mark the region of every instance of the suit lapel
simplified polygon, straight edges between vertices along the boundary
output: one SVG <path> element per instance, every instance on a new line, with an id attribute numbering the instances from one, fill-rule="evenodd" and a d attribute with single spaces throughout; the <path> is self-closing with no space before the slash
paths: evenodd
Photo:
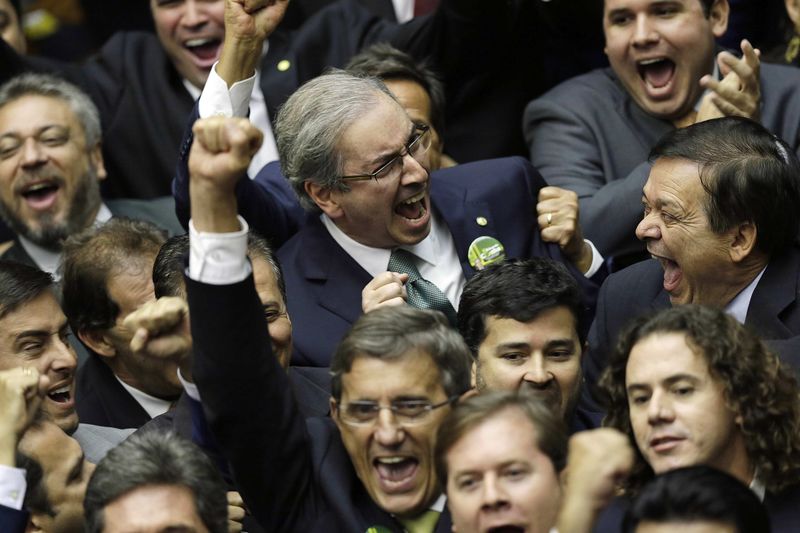
<path id="1" fill-rule="evenodd" d="M 317 216 L 312 214 L 307 227 L 301 234 L 301 248 L 305 253 L 306 260 L 300 262 L 301 275 L 313 289 L 318 305 L 352 324 L 361 315 L 361 291 L 372 278 L 358 263 L 335 242 Z"/>
<path id="2" fill-rule="evenodd" d="M 781 319 L 780 315 L 786 308 L 797 300 L 798 290 L 798 282 L 797 277 L 800 270 L 800 250 L 794 247 L 788 251 L 771 259 L 761 279 L 756 287 L 749 305 L 745 323 L 754 328 L 763 339 L 783 339 L 793 335 L 792 331 Z"/>
<path id="3" fill-rule="evenodd" d="M 271 35 L 269 39 L 268 51 L 261 63 L 260 86 L 264 97 L 270 120 L 273 125 L 277 116 L 278 109 L 286 100 L 300 85 L 297 58 L 291 46 L 290 33 L 278 30 Z"/>

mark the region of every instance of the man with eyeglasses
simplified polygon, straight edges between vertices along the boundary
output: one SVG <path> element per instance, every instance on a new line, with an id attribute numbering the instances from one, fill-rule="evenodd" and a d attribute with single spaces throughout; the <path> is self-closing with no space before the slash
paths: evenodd
<path id="1" fill-rule="evenodd" d="M 230 5 L 236 16 L 229 17 L 223 54 L 212 73 L 226 81 L 229 91 L 222 95 L 206 90 L 199 103 L 200 115 L 211 117 L 197 121 L 182 147 L 182 160 L 174 186 L 179 215 L 186 217 L 189 202 L 186 160 L 192 143 L 203 151 L 197 154 L 196 187 L 212 189 L 216 179 L 235 184 L 238 211 L 254 229 L 270 238 L 286 271 L 288 309 L 295 326 L 293 364 L 327 367 L 336 344 L 363 311 L 405 302 L 440 309 L 452 317 L 466 279 L 475 272 L 467 257 L 470 246 L 484 236 L 496 240 L 507 257 L 546 256 L 566 264 L 585 292 L 589 306 L 594 301 L 595 285 L 583 275 L 593 275 L 603 261 L 583 239 L 577 220 L 577 199 L 550 190 L 529 163 L 519 158 L 484 161 L 443 170 L 430 180 L 427 150 L 431 143 L 426 124 L 415 124 L 380 81 L 335 72 L 315 78 L 293 94 L 279 113 L 275 130 L 281 165 L 268 165 L 251 182 L 240 164 L 260 144 L 260 135 L 247 121 L 210 115 L 244 115 L 258 57 L 260 14 Z M 421 296 L 410 294 L 411 285 L 427 284 Z"/>
<path id="2" fill-rule="evenodd" d="M 331 363 L 331 417 L 302 419 L 285 374 L 275 357 L 263 326 L 264 319 L 246 256 L 246 222 L 236 214 L 236 175 L 223 173 L 209 182 L 203 176 L 226 164 L 247 166 L 252 145 L 239 135 L 235 150 L 211 158 L 197 142 L 190 157 L 192 214 L 188 276 L 186 282 L 194 350 L 193 374 L 211 431 L 229 463 L 246 505 L 267 532 L 299 531 L 450 532 L 451 525 L 434 468 L 433 449 L 436 429 L 453 402 L 470 387 L 470 355 L 463 340 L 440 313 L 408 307 L 390 307 L 361 316 L 339 345 Z"/>

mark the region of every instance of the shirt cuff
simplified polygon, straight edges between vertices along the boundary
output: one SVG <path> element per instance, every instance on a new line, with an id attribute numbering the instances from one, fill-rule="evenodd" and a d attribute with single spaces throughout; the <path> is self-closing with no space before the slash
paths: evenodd
<path id="1" fill-rule="evenodd" d="M 604 258 L 599 252 L 591 241 L 587 239 L 584 239 L 584 242 L 589 245 L 592 251 L 592 262 L 588 270 L 584 274 L 586 278 L 591 278 L 600 268 L 604 262 Z"/>
<path id="2" fill-rule="evenodd" d="M 0 465 L 0 505 L 17 510 L 22 510 L 27 485 L 25 475 L 25 470 L 5 465 Z"/>
<path id="3" fill-rule="evenodd" d="M 202 402 L 199 391 L 198 387 L 193 383 L 186 381 L 182 375 L 179 368 L 177 372 L 179 381 L 180 381 L 187 395 L 190 398 L 198 402 Z"/>
<path id="4" fill-rule="evenodd" d="M 255 74 L 249 78 L 238 81 L 228 88 L 227 84 L 216 72 L 217 62 L 212 68 L 199 100 L 198 109 L 201 118 L 205 118 L 219 115 L 229 117 L 248 117 L 250 98 L 256 78 Z"/>
<path id="5" fill-rule="evenodd" d="M 240 282 L 246 279 L 252 271 L 251 266 L 247 258 L 247 234 L 250 227 L 242 217 L 237 216 L 242 229 L 236 232 L 223 233 L 198 232 L 190 219 L 189 226 L 190 243 L 189 264 L 189 276 L 192 280 L 213 285 L 227 285 Z"/>

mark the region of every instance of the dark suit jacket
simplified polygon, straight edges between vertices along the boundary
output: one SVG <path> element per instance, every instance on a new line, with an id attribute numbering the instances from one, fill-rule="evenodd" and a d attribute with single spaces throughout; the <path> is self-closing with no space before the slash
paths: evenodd
<path id="1" fill-rule="evenodd" d="M 293 319 L 293 364 L 308 366 L 328 366 L 336 345 L 361 313 L 361 290 L 373 278 L 335 242 L 316 214 L 304 214 L 276 163 L 265 166 L 253 182 L 245 178 L 239 182 L 237 193 L 239 211 L 253 229 L 267 236 L 278 249 L 278 257 L 283 267 L 287 290 L 287 308 Z M 541 241 L 534 207 L 539 189 L 546 184 L 526 160 L 517 157 L 476 162 L 434 172 L 430 181 L 432 207 L 452 235 L 464 274 L 468 279 L 474 272 L 467 259 L 468 246 L 478 237 L 488 235 L 500 240 L 509 258 L 547 257 L 565 263 L 583 290 L 587 307 L 587 323 L 591 322 L 597 287 L 565 260 L 558 246 Z M 191 142 L 189 134 L 182 147 L 182 157 L 174 186 L 179 217 L 188 215 L 188 171 L 185 164 Z M 483 227 L 477 221 L 481 217 L 487 220 Z"/>
<path id="2" fill-rule="evenodd" d="M 144 409 L 117 380 L 110 368 L 97 354 L 92 353 L 77 372 L 75 398 L 78 415 L 80 420 L 85 423 L 101 426 L 120 428 L 138 428 L 152 419 Z"/>
<path id="3" fill-rule="evenodd" d="M 24 533 L 28 519 L 28 513 L 23 510 L 18 510 L 0 505 L 0 531 L 7 533 Z"/>
<path id="4" fill-rule="evenodd" d="M 670 122 L 653 117 L 635 104 L 610 68 L 596 70 L 564 82 L 529 104 L 525 111 L 523 124 L 531 161 L 550 184 L 575 191 L 579 195 L 581 221 L 586 234 L 604 255 L 609 256 L 641 251 L 645 248 L 635 237 L 634 230 L 642 215 L 641 196 L 650 168 L 647 159 L 650 149 L 665 134 L 675 129 Z M 762 103 L 760 120 L 766 128 L 783 139 L 796 151 L 800 151 L 800 93 L 795 89 L 800 83 L 800 69 L 762 63 L 760 73 Z"/>
<path id="5" fill-rule="evenodd" d="M 632 266 L 608 277 L 600 290 L 595 319 L 589 334 L 589 352 L 584 359 L 584 370 L 587 381 L 594 385 L 607 364 L 608 356 L 616 341 L 618 334 L 631 319 L 644 314 L 667 308 L 671 305 L 668 294 L 663 288 L 663 270 L 658 262 L 652 259 Z M 800 289 L 800 247 L 794 246 L 789 250 L 772 258 L 752 296 L 745 323 L 765 340 L 776 341 L 773 346 L 783 361 L 792 365 L 796 370 L 800 369 L 800 351 L 794 350 L 798 343 L 797 337 L 800 333 L 800 307 L 797 302 Z"/>
<path id="6" fill-rule="evenodd" d="M 286 374 L 272 355 L 268 334 L 263 325 L 263 313 L 251 278 L 233 285 L 214 286 L 186 280 L 195 349 L 193 374 L 202 396 L 208 424 L 232 468 L 235 480 L 247 505 L 266 531 L 355 532 L 379 525 L 400 533 L 402 527 L 371 500 L 355 473 L 336 426 L 330 418 L 311 418 L 304 421 L 293 398 Z M 450 532 L 449 513 L 444 512 L 437 526 L 437 532 Z M 219 309 L 237 310 L 220 314 Z"/>
<path id="7" fill-rule="evenodd" d="M 766 493 L 764 503 L 770 519 L 771 533 L 795 533 L 800 530 L 800 484 L 785 490 L 780 494 Z M 630 500 L 620 497 L 614 499 L 606 509 L 600 513 L 593 529 L 593 533 L 620 533 L 624 516 L 630 505 Z"/>

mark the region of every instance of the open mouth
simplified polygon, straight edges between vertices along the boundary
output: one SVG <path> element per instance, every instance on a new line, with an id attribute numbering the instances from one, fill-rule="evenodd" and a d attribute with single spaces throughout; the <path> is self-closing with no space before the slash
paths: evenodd
<path id="1" fill-rule="evenodd" d="M 422 219 L 427 213 L 427 209 L 425 205 L 425 188 L 417 194 L 398 204 L 395 208 L 395 213 L 400 216 L 409 220 L 414 221 Z"/>
<path id="2" fill-rule="evenodd" d="M 220 38 L 195 38 L 187 40 L 183 44 L 184 48 L 192 55 L 198 65 L 210 67 L 217 60 L 222 42 Z"/>
<path id="3" fill-rule="evenodd" d="M 384 491 L 388 493 L 403 492 L 407 491 L 414 487 L 414 481 L 419 465 L 419 461 L 413 457 L 395 456 L 381 457 L 374 459 L 373 464 L 378 475 L 379 481 Z"/>
<path id="4" fill-rule="evenodd" d="M 48 392 L 47 396 L 56 403 L 63 404 L 69 403 L 71 400 L 71 386 L 67 384 Z"/>
<path id="5" fill-rule="evenodd" d="M 663 287 L 667 292 L 671 292 L 676 289 L 682 277 L 682 270 L 676 262 L 670 259 L 652 254 L 650 255 L 660 263 L 664 272 L 663 283 Z"/>
<path id="6" fill-rule="evenodd" d="M 21 196 L 24 198 L 26 203 L 32 208 L 36 210 L 45 210 L 50 208 L 56 201 L 58 191 L 60 187 L 58 183 L 49 181 L 44 181 L 35 183 L 25 187 L 21 192 Z"/>
<path id="7" fill-rule="evenodd" d="M 637 62 L 637 70 L 646 87 L 651 95 L 658 96 L 662 93 L 669 90 L 670 82 L 673 80 L 675 71 L 675 64 L 672 60 L 665 58 L 655 58 L 644 60 Z"/>
<path id="8" fill-rule="evenodd" d="M 523 533 L 527 530 L 524 527 L 515 525 L 502 525 L 498 526 L 495 526 L 488 529 L 486 533 Z"/>

